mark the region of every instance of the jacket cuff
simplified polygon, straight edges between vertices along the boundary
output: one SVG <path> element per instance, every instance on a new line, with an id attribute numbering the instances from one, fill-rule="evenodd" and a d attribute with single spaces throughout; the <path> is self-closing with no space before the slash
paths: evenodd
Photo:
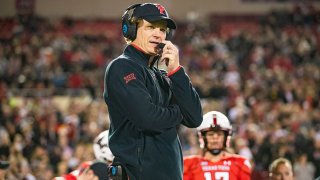
<path id="1" fill-rule="evenodd" d="M 168 76 L 170 76 L 177 72 L 182 66 L 180 64 L 176 69 L 168 73 Z"/>

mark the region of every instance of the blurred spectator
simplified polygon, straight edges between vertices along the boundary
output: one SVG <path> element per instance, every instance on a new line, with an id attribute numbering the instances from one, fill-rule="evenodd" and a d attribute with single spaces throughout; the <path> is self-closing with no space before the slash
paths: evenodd
<path id="1" fill-rule="evenodd" d="M 253 160 L 253 156 L 251 151 L 249 147 L 248 148 L 248 143 L 246 139 L 242 138 L 238 138 L 234 140 L 235 142 L 235 149 L 236 153 L 244 157 L 250 161 L 251 163 Z"/>
<path id="2" fill-rule="evenodd" d="M 270 174 L 269 175 L 271 180 L 293 180 L 294 178 L 293 172 L 292 165 L 290 161 L 284 158 L 279 158 L 277 159 L 276 159 L 270 164 L 269 171 Z"/>
<path id="3" fill-rule="evenodd" d="M 297 180 L 314 180 L 315 178 L 314 173 L 315 175 L 315 166 L 309 161 L 308 160 L 307 154 L 303 153 L 299 155 L 298 155 L 293 167 L 295 178 Z"/>
<path id="4" fill-rule="evenodd" d="M 0 160 L 0 180 L 5 180 L 6 178 L 6 172 L 10 165 L 8 161 L 4 161 Z"/>
<path id="5" fill-rule="evenodd" d="M 320 165 L 320 132 L 318 131 L 314 138 L 315 149 L 313 153 L 312 154 L 312 160 L 316 168 L 316 173 L 315 177 L 319 177 L 320 175 L 320 167 L 319 169 Z"/>

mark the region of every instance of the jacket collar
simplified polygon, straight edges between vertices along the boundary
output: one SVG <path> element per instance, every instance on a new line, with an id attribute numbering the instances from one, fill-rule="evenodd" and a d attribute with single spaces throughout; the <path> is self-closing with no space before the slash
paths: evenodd
<path id="1" fill-rule="evenodd" d="M 128 56 L 130 60 L 132 60 L 139 64 L 143 65 L 144 66 L 148 66 L 149 62 L 149 60 L 151 57 L 151 55 L 148 55 L 143 52 L 135 47 L 131 45 L 127 45 L 127 46 L 124 51 L 124 55 Z"/>

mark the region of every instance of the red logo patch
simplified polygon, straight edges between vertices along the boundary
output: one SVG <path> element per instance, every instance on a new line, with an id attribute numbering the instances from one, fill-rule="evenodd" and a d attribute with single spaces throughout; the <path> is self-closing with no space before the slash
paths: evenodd
<path id="1" fill-rule="evenodd" d="M 217 123 L 217 119 L 216 115 L 213 115 L 213 123 L 216 127 Z"/>
<path id="2" fill-rule="evenodd" d="M 130 73 L 130 74 L 124 77 L 125 83 L 128 84 L 131 80 L 135 80 L 136 78 L 134 73 Z"/>
<path id="3" fill-rule="evenodd" d="M 165 9 L 162 5 L 158 4 L 156 6 L 159 10 L 160 14 L 164 14 L 165 16 Z"/>

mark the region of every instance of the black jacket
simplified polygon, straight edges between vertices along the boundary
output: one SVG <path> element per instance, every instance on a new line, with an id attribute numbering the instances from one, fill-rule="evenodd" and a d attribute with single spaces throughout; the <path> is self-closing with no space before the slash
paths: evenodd
<path id="1" fill-rule="evenodd" d="M 125 168 L 131 180 L 178 180 L 182 179 L 183 166 L 181 146 L 177 133 L 177 127 L 182 124 L 188 127 L 194 128 L 200 125 L 202 121 L 202 112 L 200 100 L 189 79 L 182 67 L 172 75 L 166 76 L 155 67 L 149 68 L 148 63 L 151 57 L 146 55 L 129 44 L 123 54 L 111 62 L 107 67 L 105 77 L 104 99 L 108 106 L 109 114 L 110 118 L 109 145 L 112 152 Z"/>

